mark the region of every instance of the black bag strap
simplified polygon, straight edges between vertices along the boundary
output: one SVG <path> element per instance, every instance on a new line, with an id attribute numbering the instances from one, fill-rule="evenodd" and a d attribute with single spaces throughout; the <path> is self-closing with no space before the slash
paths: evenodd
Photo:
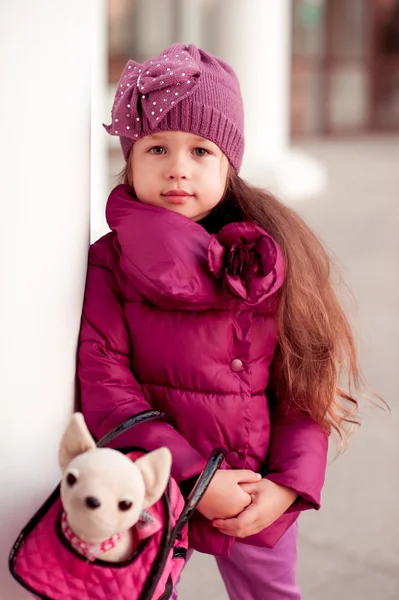
<path id="1" fill-rule="evenodd" d="M 151 600 L 159 580 L 162 574 L 170 552 L 173 547 L 178 536 L 193 514 L 198 504 L 202 498 L 216 472 L 224 458 L 224 451 L 216 449 L 212 452 L 205 468 L 199 477 L 193 489 L 175 526 L 164 539 L 164 541 L 161 545 L 156 559 L 153 564 L 141 594 L 139 600 Z"/>
<path id="2" fill-rule="evenodd" d="M 191 517 L 210 484 L 225 455 L 224 451 L 220 449 L 214 449 L 203 471 L 194 486 L 187 500 L 184 508 L 180 516 L 172 533 L 176 537 Z M 156 420 L 167 420 L 166 413 L 154 410 L 144 411 L 126 420 L 111 430 L 97 442 L 97 447 L 103 447 L 123 433 L 136 426 L 149 421 Z"/>
<path id="3" fill-rule="evenodd" d="M 170 527 L 170 494 L 169 496 L 170 485 L 164 495 L 164 499 L 169 510 L 165 510 L 166 525 L 164 535 L 159 550 L 158 554 L 153 564 L 140 596 L 140 600 L 150 600 L 152 597 L 162 573 L 170 551 L 173 547 L 178 536 L 193 514 L 211 482 L 225 455 L 224 451 L 219 449 L 214 449 L 204 469 L 193 488 L 186 502 L 182 512 L 173 530 Z M 110 442 L 123 433 L 137 425 L 153 420 L 163 420 L 167 421 L 167 414 L 158 411 L 151 410 L 142 412 L 133 417 L 129 418 L 113 429 L 97 442 L 97 447 L 103 447 Z"/>
<path id="4" fill-rule="evenodd" d="M 104 447 L 120 435 L 134 427 L 143 423 L 154 420 L 162 420 L 166 421 L 167 417 L 166 413 L 154 410 L 147 410 L 149 411 L 144 411 L 134 416 L 127 419 L 104 435 L 96 444 L 98 448 Z"/>
<path id="5" fill-rule="evenodd" d="M 187 500 L 183 510 L 174 529 L 179 533 L 183 527 L 192 515 L 207 489 L 212 479 L 224 458 L 224 451 L 220 449 L 214 449 L 204 469 L 193 488 Z M 126 420 L 111 430 L 97 442 L 97 447 L 103 447 L 123 433 L 140 424 L 154 420 L 167 420 L 167 414 L 154 410 L 148 410 L 140 413 Z"/>
<path id="6" fill-rule="evenodd" d="M 209 486 L 216 472 L 219 468 L 224 458 L 225 452 L 220 449 L 214 449 L 203 471 L 194 486 L 187 500 L 184 508 L 178 520 L 174 529 L 177 536 L 184 526 L 189 520 L 194 512 Z"/>
<path id="7" fill-rule="evenodd" d="M 209 486 L 225 455 L 224 451 L 220 449 L 214 449 L 203 471 L 194 486 L 187 500 L 184 508 L 177 522 L 173 533 L 178 534 L 191 517 L 196 508 Z M 97 447 L 103 447 L 123 433 L 136 426 L 149 421 L 156 420 L 167 420 L 166 414 L 155 410 L 144 411 L 126 420 L 111 430 L 97 442 Z"/>

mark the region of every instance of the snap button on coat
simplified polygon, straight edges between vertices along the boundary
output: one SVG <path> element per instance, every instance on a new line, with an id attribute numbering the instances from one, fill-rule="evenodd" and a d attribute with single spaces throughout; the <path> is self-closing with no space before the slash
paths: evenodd
<path id="1" fill-rule="evenodd" d="M 232 371 L 237 372 L 241 371 L 243 368 L 243 364 L 241 360 L 239 359 L 233 359 L 231 362 L 230 366 Z"/>
<path id="2" fill-rule="evenodd" d="M 238 463 L 240 459 L 240 458 L 237 452 L 233 451 L 229 452 L 228 452 L 225 458 L 226 458 L 226 462 L 231 466 L 236 466 Z"/>

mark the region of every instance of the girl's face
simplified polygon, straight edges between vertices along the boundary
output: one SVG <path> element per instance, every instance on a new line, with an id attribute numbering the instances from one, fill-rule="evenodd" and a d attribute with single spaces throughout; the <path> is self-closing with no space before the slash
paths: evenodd
<path id="1" fill-rule="evenodd" d="M 183 215 L 195 221 L 202 219 L 219 203 L 225 193 L 228 171 L 228 159 L 215 143 L 191 133 L 178 131 L 164 131 L 143 137 L 134 144 L 128 161 L 128 182 L 133 186 L 138 199 L 142 202 L 166 208 Z"/>

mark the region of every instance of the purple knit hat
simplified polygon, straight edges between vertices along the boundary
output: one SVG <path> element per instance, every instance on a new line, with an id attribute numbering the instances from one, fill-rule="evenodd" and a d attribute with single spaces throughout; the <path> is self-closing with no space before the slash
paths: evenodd
<path id="1" fill-rule="evenodd" d="M 223 151 L 238 172 L 241 165 L 244 148 L 243 117 L 243 107 L 239 84 L 235 73 L 227 64 L 193 45 L 175 44 L 167 49 L 158 57 L 141 64 L 130 60 L 125 67 L 118 85 L 112 109 L 112 122 L 109 126 L 103 125 L 109 134 L 119 136 L 123 153 L 126 160 L 135 141 L 146 135 L 161 131 L 184 131 L 193 133 L 212 141 Z"/>

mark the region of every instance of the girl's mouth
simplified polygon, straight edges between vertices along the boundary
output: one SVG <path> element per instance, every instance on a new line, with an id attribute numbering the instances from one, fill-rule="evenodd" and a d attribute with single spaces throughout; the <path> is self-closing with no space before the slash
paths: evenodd
<path id="1" fill-rule="evenodd" d="M 171 190 L 161 195 L 166 199 L 167 203 L 174 204 L 184 204 L 188 198 L 194 197 L 193 196 L 193 195 L 186 191 L 181 189 L 177 189 L 175 190 Z"/>

